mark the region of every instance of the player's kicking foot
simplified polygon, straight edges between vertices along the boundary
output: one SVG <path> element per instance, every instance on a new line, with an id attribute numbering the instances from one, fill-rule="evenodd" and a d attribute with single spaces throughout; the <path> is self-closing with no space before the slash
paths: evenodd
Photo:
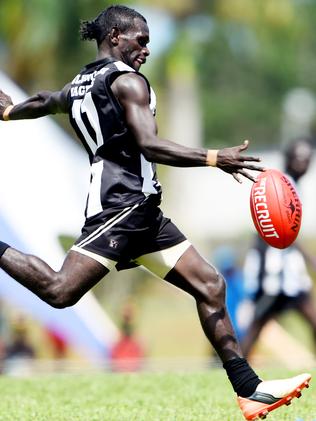
<path id="1" fill-rule="evenodd" d="M 243 414 L 246 420 L 254 420 L 266 418 L 269 412 L 283 405 L 289 405 L 294 397 L 301 397 L 301 389 L 309 387 L 309 382 L 311 379 L 311 374 L 305 373 L 288 379 L 265 381 L 261 382 L 257 387 L 255 392 L 250 396 L 248 398 L 238 397 L 238 403 Z"/>

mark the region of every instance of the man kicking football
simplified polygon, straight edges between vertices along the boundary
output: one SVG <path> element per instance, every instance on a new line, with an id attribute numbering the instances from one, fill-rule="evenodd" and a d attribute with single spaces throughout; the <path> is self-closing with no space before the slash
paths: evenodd
<path id="1" fill-rule="evenodd" d="M 209 150 L 202 148 L 190 148 L 158 137 L 155 117 L 155 95 L 148 81 L 139 71 L 149 56 L 149 30 L 145 18 L 133 9 L 120 5 L 107 8 L 91 21 L 81 23 L 81 36 L 83 40 L 95 40 L 97 44 L 97 56 L 95 61 L 86 65 L 60 92 L 43 91 L 21 103 L 13 105 L 10 96 L 0 92 L 0 118 L 5 121 L 40 117 L 57 113 L 68 113 L 72 126 L 88 152 L 91 165 L 91 182 L 86 210 L 86 220 L 80 236 L 67 255 L 60 271 L 56 272 L 39 258 L 20 252 L 4 242 L 0 242 L 0 267 L 16 280 L 53 307 L 63 308 L 74 304 L 113 268 L 122 269 L 142 265 L 161 278 L 190 294 L 196 301 L 198 314 L 205 334 L 221 359 L 233 388 L 237 395 L 240 407 L 246 419 L 253 420 L 284 404 L 288 403 L 307 386 L 311 376 L 306 374 L 283 380 L 262 381 L 243 357 L 225 306 L 225 281 L 215 267 L 206 262 L 171 220 L 165 217 L 159 207 L 161 196 L 161 185 L 156 177 L 155 163 L 181 167 L 210 166 L 216 167 L 230 174 L 240 183 L 242 176 L 254 181 L 248 170 L 263 171 L 257 164 L 259 158 L 243 155 L 249 146 L 247 140 L 239 146 L 217 150 Z"/>

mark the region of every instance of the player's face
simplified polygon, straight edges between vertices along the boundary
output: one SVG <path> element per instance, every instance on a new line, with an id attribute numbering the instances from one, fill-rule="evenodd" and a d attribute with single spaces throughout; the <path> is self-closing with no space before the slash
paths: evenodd
<path id="1" fill-rule="evenodd" d="M 299 142 L 294 149 L 288 165 L 290 172 L 293 177 L 298 179 L 306 173 L 309 167 L 311 161 L 312 155 L 312 150 L 310 145 L 303 142 Z"/>
<path id="2" fill-rule="evenodd" d="M 146 63 L 146 58 L 149 56 L 150 52 L 147 46 L 149 42 L 149 31 L 148 27 L 145 22 L 140 19 L 134 19 L 134 26 L 130 29 L 123 33 L 119 34 L 119 47 L 121 55 L 122 61 L 137 71 L 138 71 L 142 64 Z"/>

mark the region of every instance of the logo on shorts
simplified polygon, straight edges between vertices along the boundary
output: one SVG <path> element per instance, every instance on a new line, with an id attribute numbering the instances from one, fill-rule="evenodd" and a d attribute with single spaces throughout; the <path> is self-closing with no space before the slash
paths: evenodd
<path id="1" fill-rule="evenodd" d="M 110 247 L 116 249 L 118 246 L 119 245 L 118 241 L 114 240 L 115 239 L 110 239 L 109 246 Z"/>

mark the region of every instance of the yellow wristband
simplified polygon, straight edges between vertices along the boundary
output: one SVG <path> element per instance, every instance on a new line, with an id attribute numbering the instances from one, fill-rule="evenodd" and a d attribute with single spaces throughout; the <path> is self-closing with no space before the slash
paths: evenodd
<path id="1" fill-rule="evenodd" d="M 2 117 L 4 121 L 9 121 L 10 119 L 9 114 L 13 107 L 14 107 L 13 105 L 9 105 L 4 111 Z"/>
<path id="2" fill-rule="evenodd" d="M 206 164 L 209 166 L 211 166 L 215 167 L 217 163 L 217 158 L 218 150 L 208 150 L 207 153 Z"/>

